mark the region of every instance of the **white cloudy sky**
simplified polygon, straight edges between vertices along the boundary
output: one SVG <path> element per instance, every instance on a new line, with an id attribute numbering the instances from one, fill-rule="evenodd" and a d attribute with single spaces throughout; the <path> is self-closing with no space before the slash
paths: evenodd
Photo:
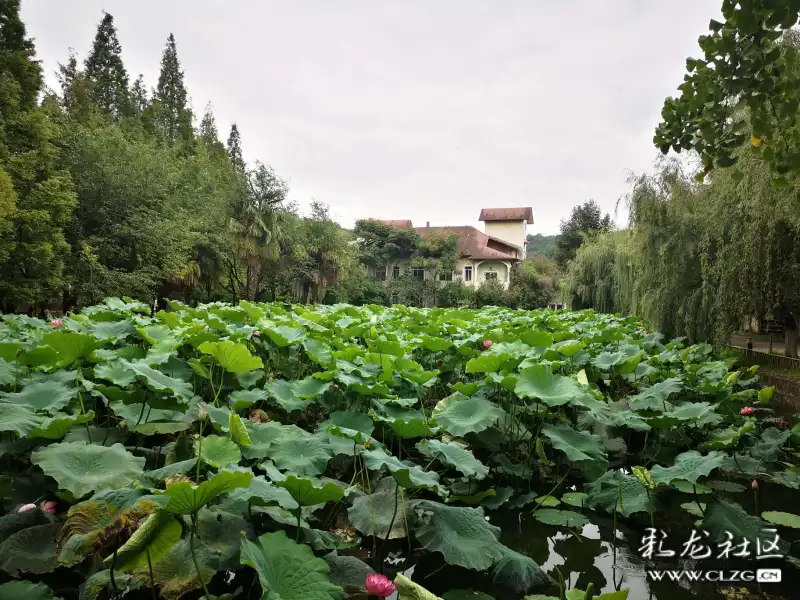
<path id="1" fill-rule="evenodd" d="M 681 82 L 687 55 L 698 55 L 697 36 L 706 32 L 709 19 L 719 14 L 719 0 L 294 0 L 22 0 L 22 13 L 52 85 L 57 63 L 66 59 L 69 46 L 85 59 L 103 9 L 115 16 L 126 65 L 133 78 L 141 71 L 149 87 L 156 83 L 163 44 L 170 31 L 175 34 L 193 106 L 197 114 L 211 101 L 224 137 L 233 120 L 242 130 L 246 159 L 267 162 L 291 182 L 291 197 L 304 206 L 312 198 L 331 204 L 333 215 L 346 226 L 363 217 L 412 218 L 416 224 L 475 224 L 481 207 L 532 206 L 536 217 L 530 233 L 554 233 L 573 206 L 593 197 L 609 212 L 627 189 L 628 173 L 650 169 L 657 154 L 651 141 L 664 98 Z"/>

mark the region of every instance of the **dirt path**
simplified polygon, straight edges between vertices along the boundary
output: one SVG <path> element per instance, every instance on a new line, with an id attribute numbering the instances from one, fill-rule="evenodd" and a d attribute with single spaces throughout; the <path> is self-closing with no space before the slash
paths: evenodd
<path id="1" fill-rule="evenodd" d="M 752 336 L 753 350 L 768 353 L 769 351 L 769 340 L 764 338 L 764 336 Z M 747 342 L 748 336 L 741 334 L 733 334 L 730 339 L 730 345 L 736 347 L 743 348 L 747 348 Z M 782 337 L 774 336 L 772 346 L 772 354 L 784 355 L 784 342 Z"/>

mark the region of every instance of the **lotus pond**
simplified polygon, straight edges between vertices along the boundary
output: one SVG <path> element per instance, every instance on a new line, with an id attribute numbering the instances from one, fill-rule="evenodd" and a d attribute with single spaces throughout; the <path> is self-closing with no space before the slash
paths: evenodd
<path id="1" fill-rule="evenodd" d="M 143 303 L 113 298 L 52 323 L 15 314 L 0 320 L 0 600 L 197 599 L 338 600 L 400 594 L 400 598 L 460 600 L 703 598 L 757 591 L 756 583 L 648 582 L 647 569 L 783 569 L 783 582 L 761 590 L 791 596 L 799 583 L 792 556 L 798 550 L 798 431 L 771 409 L 772 389 L 760 385 L 756 368 L 739 368 L 704 344 L 690 346 L 649 331 L 637 320 L 590 312 L 428 309 L 239 303 L 190 306 L 175 303 L 153 315 Z M 642 539 L 649 534 L 675 553 L 673 557 L 648 556 Z M 694 531 L 714 555 L 680 551 Z M 720 559 L 716 549 L 733 541 L 738 551 Z"/>

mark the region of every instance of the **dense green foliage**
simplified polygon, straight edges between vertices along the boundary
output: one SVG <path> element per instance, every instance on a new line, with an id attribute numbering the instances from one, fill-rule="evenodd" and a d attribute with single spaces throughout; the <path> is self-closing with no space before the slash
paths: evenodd
<path id="1" fill-rule="evenodd" d="M 555 243 L 556 239 L 556 235 L 528 234 L 526 237 L 526 252 L 528 255 L 533 254 L 540 254 L 552 260 L 554 259 L 555 255 L 556 247 Z"/>
<path id="2" fill-rule="evenodd" d="M 105 598 L 121 589 L 140 590 L 143 597 L 177 598 L 191 590 L 242 597 L 259 585 L 265 597 L 335 599 L 363 590 L 366 574 L 386 571 L 389 548 L 400 555 L 405 568 L 425 560 L 484 574 L 484 586 L 505 586 L 519 597 L 533 590 L 555 589 L 555 581 L 530 558 L 500 543 L 492 511 L 514 509 L 533 513 L 541 522 L 577 537 L 593 514 L 612 513 L 636 528 L 653 522 L 655 512 L 684 509 L 679 527 L 691 528 L 698 512 L 715 540 L 731 528 L 752 544 L 772 539 L 768 523 L 736 503 L 752 479 L 797 490 L 800 485 L 792 434 L 770 408 L 772 389 L 759 386 L 756 368 L 742 369 L 715 357 L 709 344 L 686 346 L 646 331 L 637 320 L 585 312 L 421 309 L 344 305 L 202 304 L 194 308 L 175 302 L 153 316 L 144 303 L 112 298 L 56 323 L 13 314 L 0 319 L 0 458 L 6 478 L 1 487 L 0 568 L 0 591 L 33 590 L 42 574 L 63 599 Z M 772 523 L 792 525 L 795 516 L 766 512 Z M 395 582 L 407 595 L 414 584 L 399 575 Z M 435 598 L 423 589 L 409 597 Z"/>
<path id="3" fill-rule="evenodd" d="M 574 207 L 568 219 L 562 221 L 560 227 L 560 234 L 556 237 L 554 259 L 560 268 L 564 269 L 569 262 L 573 259 L 577 250 L 583 243 L 586 238 L 598 233 L 607 231 L 612 228 L 612 222 L 609 214 L 603 215 L 599 206 L 594 200 L 589 200 L 583 204 Z"/>
<path id="4" fill-rule="evenodd" d="M 786 330 L 786 354 L 797 356 L 797 331 L 800 314 L 800 221 L 798 217 L 798 188 L 783 190 L 769 186 L 769 167 L 742 149 L 739 167 L 743 177 L 736 177 L 731 170 L 720 170 L 706 183 L 699 183 L 675 161 L 666 161 L 655 175 L 636 178 L 630 197 L 631 229 L 598 236 L 580 248 L 571 266 L 566 291 L 574 307 L 591 307 L 604 311 L 638 315 L 670 335 L 684 335 L 693 340 L 713 340 L 726 345 L 731 333 L 769 316 L 782 322 Z"/>
<path id="5" fill-rule="evenodd" d="M 654 142 L 665 154 L 670 150 L 695 150 L 699 153 L 704 169 L 699 178 L 716 167 L 732 167 L 740 158 L 738 150 L 744 142 L 752 143 L 752 151 L 768 165 L 772 184 L 780 188 L 789 188 L 800 171 L 800 132 L 796 118 L 800 103 L 800 65 L 796 48 L 796 29 L 800 8 L 799 0 L 754 0 L 746 2 L 722 0 L 723 22 L 711 20 L 709 33 L 698 38 L 703 58 L 687 58 L 685 80 L 679 87 L 681 94 L 678 98 L 667 98 L 662 113 L 662 123 L 657 127 Z"/>

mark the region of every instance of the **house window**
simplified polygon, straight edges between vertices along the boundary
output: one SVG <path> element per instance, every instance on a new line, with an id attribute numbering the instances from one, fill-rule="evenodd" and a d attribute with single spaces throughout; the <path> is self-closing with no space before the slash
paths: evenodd
<path id="1" fill-rule="evenodd" d="M 485 280 L 497 280 L 498 276 L 497 272 L 493 271 L 487 271 L 485 274 Z"/>
<path id="2" fill-rule="evenodd" d="M 411 273 L 413 278 L 421 281 L 425 279 L 424 278 L 425 273 L 424 268 L 423 268 L 416 267 L 412 268 Z"/>
<path id="3" fill-rule="evenodd" d="M 447 272 L 443 273 L 439 273 L 439 281 L 451 282 L 453 279 L 453 273 L 451 272 Z"/>
<path id="4" fill-rule="evenodd" d="M 393 292 L 390 297 L 390 300 L 391 304 L 398 304 L 399 302 L 399 293 L 395 292 Z"/>
<path id="5" fill-rule="evenodd" d="M 464 269 L 464 281 L 469 282 L 473 281 L 472 280 L 473 270 L 473 266 L 465 266 Z"/>
<path id="6" fill-rule="evenodd" d="M 400 276 L 400 266 L 396 263 L 392 268 L 392 279 L 398 279 Z"/>

